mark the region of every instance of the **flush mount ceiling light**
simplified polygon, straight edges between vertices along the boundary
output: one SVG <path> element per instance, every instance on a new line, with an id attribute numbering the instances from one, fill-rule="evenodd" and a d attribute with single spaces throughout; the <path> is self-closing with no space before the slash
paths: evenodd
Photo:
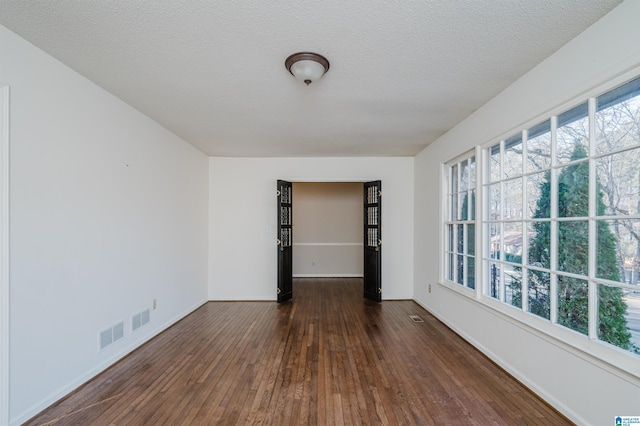
<path id="1" fill-rule="evenodd" d="M 329 61 L 324 57 L 318 54 L 310 52 L 300 52 L 290 55 L 285 61 L 285 66 L 288 71 L 299 80 L 302 81 L 308 85 L 322 77 L 329 69 Z"/>

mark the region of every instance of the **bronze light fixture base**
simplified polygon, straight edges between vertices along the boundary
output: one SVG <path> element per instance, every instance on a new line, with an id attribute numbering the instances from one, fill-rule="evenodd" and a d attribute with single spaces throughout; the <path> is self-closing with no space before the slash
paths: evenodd
<path id="1" fill-rule="evenodd" d="M 289 56 L 285 61 L 285 67 L 291 74 L 308 85 L 320 78 L 329 70 L 330 66 L 329 61 L 324 56 L 311 52 L 299 52 Z"/>

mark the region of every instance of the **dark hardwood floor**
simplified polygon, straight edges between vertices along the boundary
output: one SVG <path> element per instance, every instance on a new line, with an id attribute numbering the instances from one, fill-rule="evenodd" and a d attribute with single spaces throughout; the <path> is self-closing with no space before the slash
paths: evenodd
<path id="1" fill-rule="evenodd" d="M 26 423 L 30 425 L 56 424 L 83 425 L 208 425 L 259 424 L 280 425 L 299 424 L 326 425 L 379 424 L 402 425 L 560 425 L 571 423 L 412 301 L 384 301 L 380 304 L 363 300 L 361 279 L 299 279 L 294 281 L 294 301 L 279 305 L 274 302 L 210 302 L 128 356 L 88 383 Z M 408 315 L 419 315 L 425 322 L 415 324 Z"/>

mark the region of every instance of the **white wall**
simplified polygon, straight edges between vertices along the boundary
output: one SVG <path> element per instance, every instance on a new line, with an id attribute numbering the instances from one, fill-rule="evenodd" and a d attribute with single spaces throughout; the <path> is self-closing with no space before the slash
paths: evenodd
<path id="1" fill-rule="evenodd" d="M 209 300 L 275 300 L 277 280 L 276 212 L 276 180 L 281 179 L 297 182 L 321 182 L 325 181 L 348 182 L 358 182 L 381 179 L 383 196 L 382 213 L 382 295 L 383 299 L 403 299 L 413 297 L 413 158 L 274 158 L 258 159 L 214 157 L 210 159 L 210 195 Z"/>
<path id="2" fill-rule="evenodd" d="M 640 2 L 628 0 L 534 69 L 418 155 L 415 164 L 415 299 L 433 313 L 578 424 L 591 425 L 613 424 L 614 416 L 640 414 L 640 364 L 637 357 L 590 341 L 540 321 L 539 327 L 530 326 L 501 313 L 502 305 L 493 310 L 484 299 L 476 300 L 471 295 L 440 284 L 441 233 L 440 182 L 441 164 L 479 144 L 495 141 L 567 107 L 573 100 L 590 92 L 597 93 L 598 87 L 609 81 L 621 82 L 640 73 Z M 606 363 L 588 353 L 599 352 L 615 362 Z M 432 292 L 428 293 L 428 284 L 432 284 Z M 556 334 L 550 336 L 540 330 Z"/>
<path id="3" fill-rule="evenodd" d="M 293 277 L 363 277 L 363 253 L 364 249 L 363 236 L 363 182 L 293 182 Z"/>
<path id="4" fill-rule="evenodd" d="M 9 384 L 8 378 L 9 374 L 9 255 L 8 249 L 9 245 L 8 223 L 9 213 L 9 136 L 9 87 L 0 82 L 0 425 L 8 424 L 9 420 L 8 414 Z"/>
<path id="5" fill-rule="evenodd" d="M 11 86 L 10 234 L 10 414 L 12 425 L 26 420 L 207 300 L 208 158 L 174 135 L 0 25 L 0 81 Z M 121 321 L 125 323 L 125 337 L 99 353 L 98 332 Z M 157 309 L 151 311 L 151 322 L 134 333 L 130 332 L 131 316 L 152 306 L 152 299 L 157 299 Z"/>

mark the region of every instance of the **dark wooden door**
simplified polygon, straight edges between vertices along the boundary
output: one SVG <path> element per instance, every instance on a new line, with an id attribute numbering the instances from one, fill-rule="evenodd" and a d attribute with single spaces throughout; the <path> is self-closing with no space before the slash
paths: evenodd
<path id="1" fill-rule="evenodd" d="M 381 246 L 382 242 L 381 229 L 381 181 L 364 182 L 364 298 L 374 301 L 380 302 L 382 293 L 381 284 Z"/>
<path id="2" fill-rule="evenodd" d="M 277 194 L 278 226 L 277 228 L 278 269 L 277 299 L 278 303 L 284 302 L 292 298 L 292 240 L 293 236 L 292 215 L 292 183 L 287 181 L 277 180 Z"/>

